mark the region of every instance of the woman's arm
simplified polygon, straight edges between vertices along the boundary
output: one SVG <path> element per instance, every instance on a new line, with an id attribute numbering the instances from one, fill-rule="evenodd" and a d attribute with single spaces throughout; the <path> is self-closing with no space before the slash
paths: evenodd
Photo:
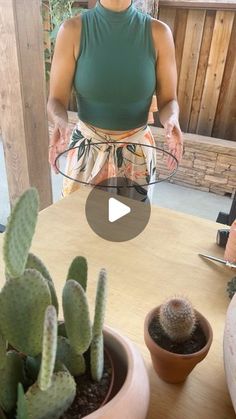
<path id="1" fill-rule="evenodd" d="M 179 161 L 181 160 L 183 151 L 183 142 L 182 135 L 179 124 L 179 108 L 177 100 L 177 74 L 175 56 L 175 50 L 174 43 L 171 31 L 167 25 L 162 22 L 152 19 L 152 30 L 154 45 L 157 53 L 156 76 L 156 87 L 157 101 L 159 112 L 159 118 L 161 123 L 165 129 L 165 132 L 169 150 L 177 159 Z M 168 167 L 172 170 L 174 167 L 175 163 L 172 159 L 168 159 Z"/>
<path id="2" fill-rule="evenodd" d="M 55 160 L 58 155 L 66 149 L 69 139 L 70 133 L 67 110 L 71 92 L 74 74 L 79 48 L 80 41 L 81 21 L 81 17 L 79 16 L 63 23 L 58 33 L 52 63 L 50 78 L 50 89 L 47 107 L 49 118 L 53 122 L 54 127 L 49 148 L 49 161 L 56 174 L 57 170 L 55 164 Z"/>

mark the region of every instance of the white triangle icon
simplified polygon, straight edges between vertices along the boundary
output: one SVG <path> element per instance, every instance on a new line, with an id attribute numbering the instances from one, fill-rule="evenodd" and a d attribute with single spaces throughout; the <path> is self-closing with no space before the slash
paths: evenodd
<path id="1" fill-rule="evenodd" d="M 114 198 L 109 198 L 109 202 L 108 213 L 109 222 L 114 222 L 123 217 L 131 212 L 131 208 Z"/>

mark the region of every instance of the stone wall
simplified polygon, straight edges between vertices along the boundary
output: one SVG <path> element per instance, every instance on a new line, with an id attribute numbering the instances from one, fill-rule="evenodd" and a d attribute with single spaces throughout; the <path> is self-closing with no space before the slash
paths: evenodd
<path id="1" fill-rule="evenodd" d="M 184 134 L 184 153 L 182 161 L 177 172 L 169 181 L 177 184 L 223 195 L 232 196 L 236 190 L 236 142 L 227 140 L 223 140 L 194 134 Z M 157 169 L 160 174 L 160 178 L 165 177 L 168 173 L 163 157 L 163 153 L 157 151 Z M 151 127 L 158 147 L 163 148 L 165 142 L 164 135 L 164 130 L 160 128 Z"/>

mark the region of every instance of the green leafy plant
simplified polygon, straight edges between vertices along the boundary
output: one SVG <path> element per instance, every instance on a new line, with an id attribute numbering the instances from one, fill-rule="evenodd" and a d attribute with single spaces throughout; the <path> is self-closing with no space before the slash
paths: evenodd
<path id="1" fill-rule="evenodd" d="M 44 52 L 46 79 L 49 80 L 50 73 L 51 67 L 51 63 L 55 45 L 57 34 L 62 23 L 67 20 L 81 13 L 85 9 L 75 6 L 75 0 L 42 0 L 43 10 L 43 19 L 45 22 L 46 16 L 50 20 L 49 24 L 49 28 L 45 29 L 46 34 L 50 39 L 50 50 L 47 46 L 44 51 Z"/>
<path id="2" fill-rule="evenodd" d="M 69 408 L 73 401 L 76 393 L 76 386 L 74 377 L 84 373 L 87 367 L 84 354 L 90 352 L 90 365 L 91 375 L 94 380 L 99 381 L 102 377 L 104 365 L 103 350 L 103 329 L 106 297 L 106 288 L 107 278 L 105 270 L 101 270 L 98 280 L 94 320 L 91 324 L 86 292 L 87 284 L 87 260 L 81 256 L 75 258 L 70 265 L 64 286 L 62 302 L 65 322 L 59 324 L 57 317 L 58 307 L 58 302 L 51 275 L 41 260 L 36 256 L 29 252 L 37 221 L 39 202 L 38 194 L 35 188 L 31 188 L 20 197 L 13 210 L 8 222 L 4 239 L 3 255 L 5 263 L 6 281 L 0 293 L 0 407 L 9 417 L 16 412 L 17 419 L 57 419 Z"/>
<path id="3" fill-rule="evenodd" d="M 192 305 L 190 301 L 183 297 L 172 297 L 162 304 L 160 308 L 159 317 L 160 324 L 163 330 L 169 338 L 173 341 L 178 342 L 182 342 L 187 340 L 192 334 L 196 326 L 196 318 L 194 310 Z"/>

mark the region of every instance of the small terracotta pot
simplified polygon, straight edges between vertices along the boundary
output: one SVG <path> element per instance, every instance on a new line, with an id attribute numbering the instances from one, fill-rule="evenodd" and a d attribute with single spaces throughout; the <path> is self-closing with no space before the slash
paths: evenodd
<path id="1" fill-rule="evenodd" d="M 180 383 L 184 381 L 195 366 L 206 357 L 211 345 L 213 336 L 212 329 L 207 319 L 196 310 L 195 309 L 196 316 L 205 335 L 207 343 L 201 350 L 192 354 L 178 354 L 167 351 L 158 345 L 152 338 L 149 333 L 149 326 L 154 316 L 158 315 L 160 309 L 160 305 L 148 313 L 145 320 L 144 331 L 144 340 L 150 352 L 154 369 L 161 379 L 169 383 Z"/>

